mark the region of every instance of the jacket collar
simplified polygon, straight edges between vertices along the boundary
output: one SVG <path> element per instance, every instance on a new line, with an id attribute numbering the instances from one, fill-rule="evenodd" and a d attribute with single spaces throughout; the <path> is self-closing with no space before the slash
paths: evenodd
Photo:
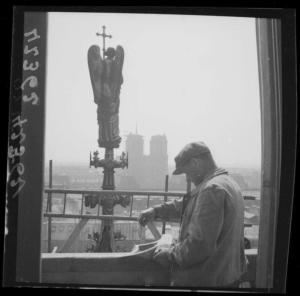
<path id="1" fill-rule="evenodd" d="M 226 174 L 228 174 L 228 171 L 222 168 L 216 168 L 215 170 L 210 173 L 204 178 L 202 182 L 197 185 L 193 191 L 194 192 L 198 192 L 201 187 L 211 179 L 219 175 Z"/>
<path id="2" fill-rule="evenodd" d="M 216 168 L 215 170 L 204 179 L 202 183 L 203 183 L 216 176 L 224 174 L 228 174 L 228 171 L 222 168 Z"/>

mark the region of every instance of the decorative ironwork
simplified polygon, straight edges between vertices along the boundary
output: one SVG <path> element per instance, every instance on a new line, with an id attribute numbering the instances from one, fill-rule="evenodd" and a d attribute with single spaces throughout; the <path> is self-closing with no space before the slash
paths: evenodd
<path id="1" fill-rule="evenodd" d="M 92 156 L 90 152 L 90 166 L 97 168 L 102 167 L 104 176 L 102 187 L 103 190 L 115 190 L 114 175 L 114 169 L 128 167 L 128 156 L 123 152 L 119 160 L 114 159 L 114 149 L 119 147 L 121 140 L 119 133 L 119 119 L 120 91 L 123 80 L 122 71 L 124 59 L 124 52 L 123 47 L 119 45 L 115 48 L 109 47 L 106 51 L 105 44 L 105 39 L 113 37 L 105 32 L 106 27 L 104 25 L 102 33 L 95 33 L 103 38 L 103 56 L 100 55 L 100 47 L 97 45 L 92 45 L 88 51 L 88 64 L 94 97 L 94 101 L 97 105 L 97 117 L 99 129 L 98 138 L 98 146 L 105 148 L 105 154 L 104 159 L 99 159 L 99 152 L 95 151 Z M 103 197 L 93 195 L 85 197 L 85 202 L 87 206 L 95 207 L 98 204 L 102 206 L 102 215 L 113 215 L 113 209 L 116 204 L 120 204 L 124 206 L 128 205 L 128 198 L 121 196 L 109 194 Z M 100 252 L 112 252 L 114 249 L 113 224 L 112 220 L 103 220 L 101 226 L 101 239 L 97 248 Z"/>
<path id="2" fill-rule="evenodd" d="M 90 152 L 90 167 L 95 166 L 93 167 L 97 168 L 101 167 L 109 169 L 120 168 L 128 168 L 128 155 L 124 152 L 122 152 L 122 154 L 119 160 L 111 159 L 101 159 L 98 157 L 99 153 L 100 152 L 97 151 L 93 152 L 93 159 Z"/>
<path id="3" fill-rule="evenodd" d="M 94 194 L 86 194 L 84 195 L 85 203 L 85 207 L 95 208 L 98 205 L 102 206 L 105 210 L 105 214 L 103 211 L 103 214 L 110 215 L 112 215 L 114 206 L 118 204 L 125 208 L 129 205 L 130 205 L 131 199 L 130 195 L 127 195 L 115 193 L 116 194 L 108 194 L 104 195 Z"/>

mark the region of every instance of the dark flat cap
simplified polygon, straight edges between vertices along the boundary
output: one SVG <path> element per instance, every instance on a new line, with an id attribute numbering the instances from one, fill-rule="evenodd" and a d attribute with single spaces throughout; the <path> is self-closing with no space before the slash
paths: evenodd
<path id="1" fill-rule="evenodd" d="M 209 149 L 204 142 L 194 142 L 186 145 L 179 153 L 175 158 L 175 160 L 176 168 L 172 175 L 178 175 L 183 173 L 182 169 L 183 167 L 191 158 L 198 157 L 206 153 L 210 153 Z"/>

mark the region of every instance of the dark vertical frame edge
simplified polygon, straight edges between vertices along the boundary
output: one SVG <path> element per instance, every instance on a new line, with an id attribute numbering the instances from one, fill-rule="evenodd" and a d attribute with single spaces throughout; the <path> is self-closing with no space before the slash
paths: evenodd
<path id="1" fill-rule="evenodd" d="M 294 10 L 288 8 L 282 16 L 281 21 L 281 33 L 282 81 L 282 149 L 279 207 L 277 221 L 275 252 L 273 281 L 274 285 L 272 291 L 276 293 L 285 293 L 287 288 L 287 284 L 290 274 L 288 274 L 288 263 L 291 235 L 292 218 L 295 183 L 296 162 L 297 140 L 297 109 L 296 54 L 296 15 Z"/>
<path id="2" fill-rule="evenodd" d="M 46 65 L 47 35 L 47 12 L 32 12 L 26 10 L 24 14 L 24 45 L 22 71 L 23 75 L 22 90 L 22 120 L 26 120 L 24 127 L 24 134 L 26 134 L 26 140 L 22 143 L 25 151 L 20 158 L 24 171 L 23 178 L 26 183 L 20 192 L 19 203 L 17 243 L 16 281 L 20 283 L 40 283 L 41 277 L 41 238 L 43 187 L 44 165 L 45 112 Z"/>
<path id="3" fill-rule="evenodd" d="M 22 67 L 23 53 L 22 55 L 23 38 L 24 10 L 14 5 L 13 10 L 12 37 L 11 41 L 12 43 L 11 51 L 10 82 L 9 104 L 8 129 L 8 147 L 12 141 L 10 137 L 11 123 L 13 116 L 17 115 L 21 115 L 22 109 L 20 88 L 18 90 L 18 83 L 20 83 L 22 79 Z M 7 233 L 4 238 L 3 261 L 3 286 L 11 286 L 15 285 L 16 277 L 16 262 L 17 242 L 18 208 L 18 198 L 12 198 L 12 193 L 8 186 L 8 182 L 10 181 L 9 174 L 11 167 L 8 160 L 7 163 L 8 172 L 6 188 L 6 221 Z"/>

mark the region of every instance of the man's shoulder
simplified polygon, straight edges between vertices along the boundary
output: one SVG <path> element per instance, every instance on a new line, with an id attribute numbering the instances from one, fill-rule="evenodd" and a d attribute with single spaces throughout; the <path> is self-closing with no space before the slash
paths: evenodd
<path id="1" fill-rule="evenodd" d="M 207 191 L 217 193 L 223 192 L 224 193 L 228 193 L 234 191 L 240 191 L 240 189 L 238 185 L 234 180 L 229 174 L 220 174 L 215 176 L 214 176 L 204 184 L 201 191 Z"/>
<path id="2" fill-rule="evenodd" d="M 204 188 L 207 189 L 221 189 L 223 188 L 225 184 L 231 184 L 232 180 L 232 178 L 226 173 L 222 174 L 220 174 L 216 175 L 211 178 L 204 184 Z"/>

